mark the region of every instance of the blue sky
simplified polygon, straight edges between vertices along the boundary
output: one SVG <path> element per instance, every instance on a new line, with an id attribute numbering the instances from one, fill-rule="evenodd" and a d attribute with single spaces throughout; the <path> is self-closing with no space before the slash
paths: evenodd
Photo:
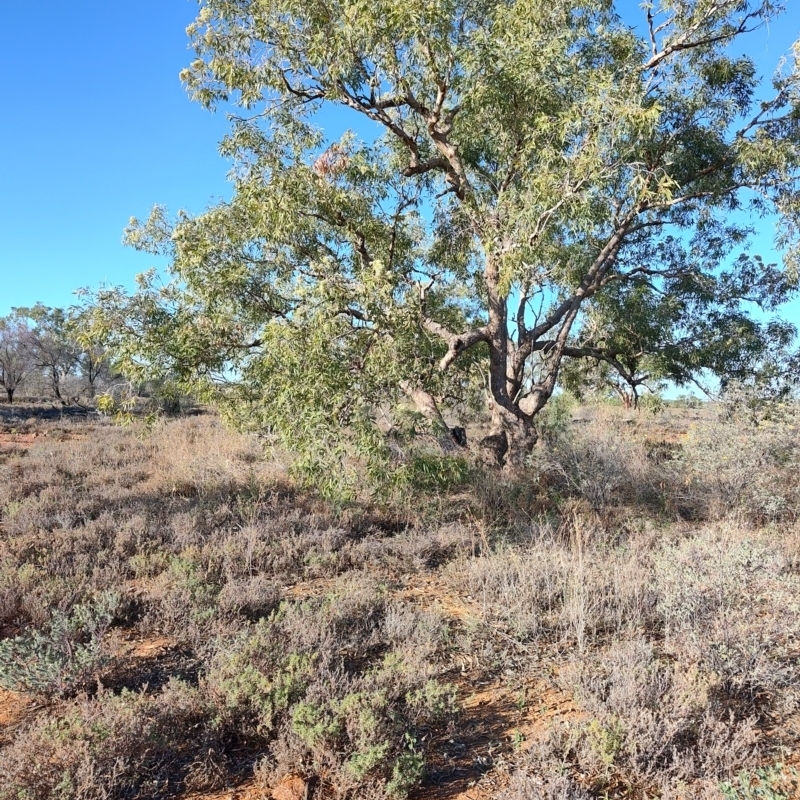
<path id="1" fill-rule="evenodd" d="M 3 3 L 0 38 L 0 316 L 13 307 L 40 302 L 61 307 L 74 302 L 73 290 L 82 286 L 95 287 L 103 281 L 132 287 L 134 275 L 153 265 L 154 259 L 121 246 L 122 231 L 131 215 L 144 217 L 154 203 L 196 212 L 231 193 L 226 178 L 228 163 L 217 154 L 217 144 L 228 128 L 224 113 L 211 114 L 188 100 L 177 74 L 192 58 L 184 28 L 197 15 L 197 0 L 136 0 L 135 4 L 106 0 L 26 0 Z M 750 52 L 767 76 L 800 33 L 800 0 L 789 0 L 791 10 L 779 22 L 750 41 Z M 756 248 L 768 258 L 772 234 L 766 224 Z M 800 324 L 800 301 L 782 314 Z M 636 0 L 622 0 L 626 13 L 640 14 Z"/>
<path id="2" fill-rule="evenodd" d="M 112 0 L 25 0 L 4 2 L 0 30 L 0 284 L 0 315 L 13 306 L 28 305 L 40 300 L 52 306 L 74 303 L 73 289 L 106 281 L 131 285 L 134 274 L 148 268 L 152 259 L 121 246 L 122 231 L 131 215 L 145 216 L 154 202 L 199 213 L 215 198 L 228 196 L 227 163 L 217 153 L 217 145 L 228 125 L 223 115 L 212 115 L 188 100 L 177 75 L 191 60 L 185 29 L 197 13 L 197 3 L 190 0 L 138 0 L 129 4 Z"/>

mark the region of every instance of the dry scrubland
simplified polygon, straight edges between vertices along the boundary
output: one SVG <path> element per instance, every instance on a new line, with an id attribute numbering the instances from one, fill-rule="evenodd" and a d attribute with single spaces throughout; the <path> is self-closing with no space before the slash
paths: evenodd
<path id="1" fill-rule="evenodd" d="M 0 799 L 201 797 L 358 798 L 583 798 L 588 797 L 775 798 L 792 796 L 800 735 L 800 503 L 798 418 L 790 408 L 757 423 L 747 412 L 719 421 L 717 409 L 667 409 L 656 416 L 596 407 L 551 416 L 548 439 L 528 473 L 512 483 L 479 472 L 433 499 L 408 493 L 379 509 L 366 503 L 339 509 L 293 488 L 278 464 L 264 459 L 258 441 L 225 431 L 211 415 L 164 421 L 151 430 L 86 420 L 42 420 L 29 408 L 15 421 L 6 407 L 0 456 Z"/>

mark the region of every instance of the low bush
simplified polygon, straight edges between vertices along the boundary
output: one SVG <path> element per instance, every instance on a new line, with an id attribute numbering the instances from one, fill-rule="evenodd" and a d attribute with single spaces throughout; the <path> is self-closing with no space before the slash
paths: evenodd
<path id="1" fill-rule="evenodd" d="M 579 762 L 586 773 L 608 778 L 620 771 L 630 786 L 657 787 L 659 791 L 689 781 L 708 778 L 719 780 L 730 777 L 736 769 L 757 764 L 757 734 L 754 718 L 738 718 L 726 705 L 715 702 L 713 695 L 715 677 L 684 662 L 671 661 L 659 656 L 651 643 L 641 639 L 614 643 L 600 659 L 582 663 L 564 674 L 570 680 L 590 718 L 582 727 L 580 741 L 576 747 Z"/>
<path id="2" fill-rule="evenodd" d="M 691 510 L 694 517 L 702 519 L 716 519 L 734 516 L 753 524 L 780 521 L 794 521 L 800 517 L 800 484 L 795 478 L 800 462 L 800 411 L 796 403 L 761 402 L 751 406 L 746 398 L 736 397 L 719 409 L 718 419 L 710 419 L 691 427 L 683 451 L 681 461 L 685 474 L 684 485 L 679 493 L 681 502 Z"/>
<path id="3" fill-rule="evenodd" d="M 556 530 L 543 522 L 527 542 L 501 543 L 493 550 L 484 552 L 479 558 L 463 557 L 448 567 L 451 582 L 464 586 L 480 604 L 486 619 L 525 641 L 541 640 L 577 646 L 581 651 L 591 642 L 650 624 L 654 611 L 655 598 L 650 585 L 650 542 L 653 532 L 635 539 L 609 540 L 608 533 L 598 520 L 575 514 Z"/>
<path id="4" fill-rule="evenodd" d="M 0 641 L 0 686 L 17 691 L 24 690 L 47 696 L 55 695 L 64 696 L 84 687 L 106 662 L 103 637 L 114 616 L 119 604 L 119 597 L 111 593 L 106 593 L 96 598 L 94 602 L 77 605 L 67 614 L 56 610 L 43 630 L 29 629 L 16 637 Z"/>
<path id="5" fill-rule="evenodd" d="M 109 798 L 144 797 L 161 800 L 174 797 L 183 789 L 213 789 L 222 786 L 225 772 L 224 745 L 216 734 L 211 710 L 197 689 L 179 681 L 171 681 L 159 694 L 151 696 L 124 691 L 119 695 L 103 692 L 93 699 L 84 698 L 70 704 L 57 719 L 41 718 L 17 736 L 14 743 L 0 751 L 0 800 L 73 800 L 105 800 Z"/>
<path id="6" fill-rule="evenodd" d="M 299 603 L 284 603 L 267 618 L 246 629 L 231 643 L 225 644 L 211 659 L 203 685 L 226 720 L 224 724 L 268 741 L 271 753 L 260 765 L 257 775 L 266 786 L 291 772 L 321 779 L 329 797 L 403 796 L 421 780 L 424 767 L 423 734 L 454 711 L 454 689 L 437 681 L 436 661 L 447 631 L 440 618 L 422 615 L 408 606 L 388 603 L 378 588 L 349 583 L 333 594 Z"/>

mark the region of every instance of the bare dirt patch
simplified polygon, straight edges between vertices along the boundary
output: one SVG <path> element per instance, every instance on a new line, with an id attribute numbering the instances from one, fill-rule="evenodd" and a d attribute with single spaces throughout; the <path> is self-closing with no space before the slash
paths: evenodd
<path id="1" fill-rule="evenodd" d="M 270 790 L 259 788 L 251 783 L 237 787 L 209 793 L 192 793 L 183 795 L 182 800 L 273 800 L 272 791 Z"/>
<path id="2" fill-rule="evenodd" d="M 11 740 L 14 729 L 23 722 L 32 703 L 32 699 L 24 693 L 14 692 L 0 688 L 0 745 L 7 743 Z"/>

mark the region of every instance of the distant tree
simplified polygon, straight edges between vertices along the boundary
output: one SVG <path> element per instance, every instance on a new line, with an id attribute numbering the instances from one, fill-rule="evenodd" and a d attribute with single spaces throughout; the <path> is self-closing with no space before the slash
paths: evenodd
<path id="1" fill-rule="evenodd" d="M 183 213 L 173 222 L 157 207 L 145 223 L 131 222 L 127 240 L 136 247 L 171 256 L 170 282 L 161 287 L 153 274 L 143 276 L 137 294 L 106 288 L 95 295 L 95 324 L 106 332 L 119 364 L 136 376 L 168 374 L 215 400 L 240 423 L 271 428 L 303 455 L 299 462 L 323 474 L 355 447 L 378 463 L 390 453 L 376 419 L 409 398 L 443 435 L 443 415 L 483 388 L 491 418 L 482 443 L 500 463 L 520 464 L 536 441 L 536 417 L 554 393 L 564 365 L 576 359 L 603 364 L 635 382 L 652 370 L 686 381 L 708 367 L 727 369 L 766 329 L 757 326 L 739 337 L 736 326 L 749 318 L 745 296 L 753 289 L 773 303 L 789 294 L 797 263 L 800 210 L 800 75 L 791 59 L 765 88 L 745 51 L 747 34 L 776 20 L 784 5 L 774 0 L 662 0 L 644 4 L 639 29 L 620 18 L 611 0 L 341 0 L 235 0 L 205 0 L 191 32 L 198 57 L 182 75 L 193 97 L 209 108 L 226 101 L 243 107 L 221 149 L 234 160 L 234 196 L 195 218 Z M 753 259 L 735 260 L 757 221 L 775 214 L 787 269 L 751 270 Z M 319 127 L 326 107 L 374 124 L 377 138 L 328 140 Z M 704 315 L 721 323 L 696 327 Z"/>
<path id="2" fill-rule="evenodd" d="M 589 307 L 565 353 L 572 357 L 565 365 L 561 375 L 564 386 L 576 394 L 613 391 L 627 407 L 637 407 L 641 390 L 661 387 L 667 382 L 682 388 L 694 383 L 708 394 L 710 385 L 723 389 L 729 382 L 774 382 L 780 372 L 788 379 L 796 330 L 792 324 L 769 316 L 787 299 L 790 287 L 777 265 L 765 265 L 760 258 L 742 257 L 729 270 L 722 270 L 712 277 L 690 274 L 656 285 L 646 275 L 618 285 Z M 747 306 L 759 309 L 762 319 L 755 318 Z"/>
<path id="3" fill-rule="evenodd" d="M 14 394 L 17 389 L 35 367 L 30 348 L 30 330 L 24 322 L 17 319 L 13 316 L 0 318 L 0 386 L 5 390 L 8 402 L 13 403 Z"/>
<path id="4" fill-rule="evenodd" d="M 112 378 L 108 351 L 104 344 L 92 336 L 91 321 L 87 308 L 76 306 L 68 309 L 65 329 L 71 342 L 75 345 L 77 352 L 75 368 L 89 397 L 94 398 L 97 394 L 98 386 L 109 382 Z"/>
<path id="5" fill-rule="evenodd" d="M 49 307 L 37 302 L 35 306 L 27 308 L 22 307 L 13 309 L 14 317 L 29 327 L 28 349 L 35 365 L 48 379 L 54 398 L 63 405 L 67 404 L 69 398 L 65 396 L 65 382 L 74 372 L 80 360 L 81 352 L 71 333 L 68 314 L 62 309 Z"/>
<path id="6" fill-rule="evenodd" d="M 85 383 L 86 389 L 90 398 L 94 398 L 97 393 L 98 381 L 108 376 L 107 352 L 102 348 L 98 347 L 86 347 L 80 351 L 78 355 L 77 366 L 78 371 Z"/>

